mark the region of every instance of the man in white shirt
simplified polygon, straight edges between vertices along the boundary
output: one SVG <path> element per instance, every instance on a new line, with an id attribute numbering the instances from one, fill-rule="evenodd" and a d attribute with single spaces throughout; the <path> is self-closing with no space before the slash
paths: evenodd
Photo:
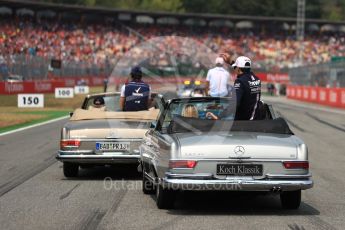
<path id="1" fill-rule="evenodd" d="M 209 91 L 208 94 L 213 97 L 223 97 L 228 95 L 228 91 L 227 86 L 230 75 L 228 71 L 227 70 L 223 68 L 224 64 L 224 59 L 221 57 L 217 57 L 215 61 L 216 67 L 213 68 L 208 71 L 206 80 L 207 82 L 207 87 Z"/>

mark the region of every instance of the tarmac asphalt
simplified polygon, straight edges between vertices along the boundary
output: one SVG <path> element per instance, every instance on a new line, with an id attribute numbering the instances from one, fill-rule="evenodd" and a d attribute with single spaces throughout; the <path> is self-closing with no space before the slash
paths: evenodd
<path id="1" fill-rule="evenodd" d="M 154 196 L 144 195 L 141 190 L 141 176 L 136 170 L 135 166 L 122 165 L 114 167 L 99 167 L 81 170 L 81 176 L 74 179 L 66 179 L 62 172 L 62 163 L 56 161 L 55 156 L 59 146 L 60 129 L 66 120 L 56 122 L 0 137 L 0 229 L 162 229 L 289 229 L 293 230 L 304 229 L 345 229 L 345 110 L 339 110 L 288 100 L 284 98 L 266 98 L 267 102 L 272 103 L 277 113 L 287 119 L 292 130 L 307 143 L 314 184 L 313 188 L 302 192 L 302 204 L 298 210 L 282 210 L 278 196 L 270 195 L 259 195 L 225 192 L 182 192 L 178 194 L 174 210 L 159 210 L 156 206 Z"/>

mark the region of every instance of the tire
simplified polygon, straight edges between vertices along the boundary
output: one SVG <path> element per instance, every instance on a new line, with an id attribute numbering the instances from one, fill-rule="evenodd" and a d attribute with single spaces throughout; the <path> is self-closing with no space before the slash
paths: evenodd
<path id="1" fill-rule="evenodd" d="M 76 177 L 78 176 L 79 166 L 79 165 L 71 163 L 65 162 L 63 164 L 63 170 L 64 176 L 68 178 L 69 177 Z"/>
<path id="2" fill-rule="evenodd" d="M 176 193 L 177 192 L 171 189 L 164 188 L 160 185 L 158 185 L 156 189 L 156 203 L 158 208 L 161 209 L 173 209 Z"/>
<path id="3" fill-rule="evenodd" d="M 155 187 L 153 183 L 145 176 L 146 172 L 145 168 L 144 167 L 143 165 L 142 180 L 142 190 L 144 194 L 154 194 L 155 190 Z"/>
<path id="4" fill-rule="evenodd" d="M 300 205 L 301 201 L 301 190 L 296 190 L 298 191 L 290 191 L 282 192 L 280 195 L 281 204 L 284 209 L 298 209 Z"/>

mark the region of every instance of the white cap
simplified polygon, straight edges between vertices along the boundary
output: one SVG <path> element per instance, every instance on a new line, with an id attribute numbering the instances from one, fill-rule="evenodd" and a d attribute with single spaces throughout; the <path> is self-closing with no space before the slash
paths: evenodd
<path id="1" fill-rule="evenodd" d="M 248 57 L 242 56 L 241 56 L 237 58 L 234 64 L 232 64 L 232 67 L 247 68 L 251 68 L 251 61 Z"/>
<path id="2" fill-rule="evenodd" d="M 224 65 L 224 59 L 221 57 L 217 57 L 215 61 L 215 64 L 219 64 Z"/>

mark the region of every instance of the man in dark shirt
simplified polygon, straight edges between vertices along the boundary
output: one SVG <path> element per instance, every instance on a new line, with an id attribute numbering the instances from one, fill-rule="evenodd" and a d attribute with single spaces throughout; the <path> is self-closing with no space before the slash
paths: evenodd
<path id="1" fill-rule="evenodd" d="M 123 85 L 121 89 L 120 105 L 120 109 L 124 111 L 134 111 L 147 110 L 149 105 L 150 95 L 150 86 L 142 81 L 142 72 L 140 67 L 138 66 L 137 66 L 131 69 L 131 81 Z"/>
<path id="2" fill-rule="evenodd" d="M 258 113 L 258 104 L 260 100 L 261 96 L 261 82 L 259 78 L 255 76 L 253 72 L 251 72 L 251 61 L 248 57 L 240 56 L 236 60 L 232 65 L 235 71 L 237 78 L 234 83 L 234 87 L 236 92 L 236 103 L 237 101 L 235 120 L 254 120 Z"/>
<path id="3" fill-rule="evenodd" d="M 261 82 L 259 78 L 254 75 L 251 71 L 251 60 L 247 57 L 241 56 L 236 59 L 236 61 L 231 64 L 237 76 L 237 78 L 234 83 L 234 87 L 236 94 L 236 107 L 231 103 L 226 110 L 217 116 L 210 112 L 206 113 L 206 117 L 210 119 L 232 119 L 234 114 L 234 120 L 253 120 L 258 117 L 259 103 L 261 95 Z"/>

